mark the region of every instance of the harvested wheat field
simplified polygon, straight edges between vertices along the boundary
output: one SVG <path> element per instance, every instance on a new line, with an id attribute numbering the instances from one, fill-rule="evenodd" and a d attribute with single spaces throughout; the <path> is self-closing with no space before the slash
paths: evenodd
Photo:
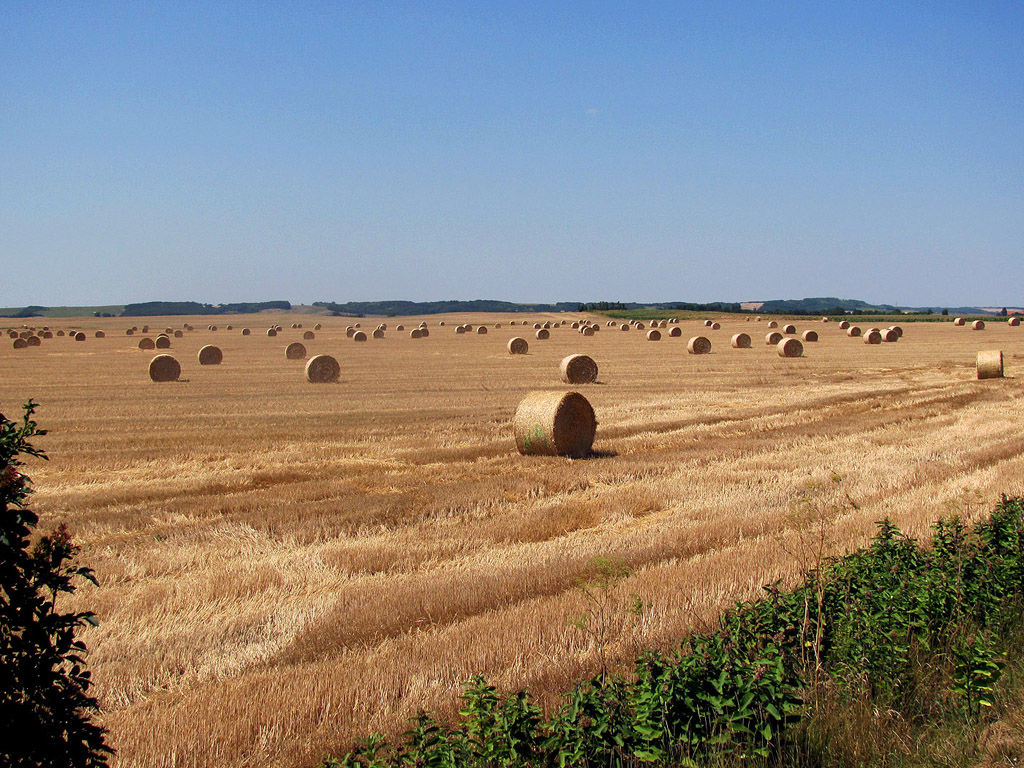
<path id="1" fill-rule="evenodd" d="M 601 651 L 620 666 L 646 648 L 669 648 L 737 600 L 756 597 L 765 583 L 794 577 L 818 557 L 819 532 L 829 553 L 862 545 L 885 515 L 915 536 L 951 512 L 983 515 L 1001 493 L 1024 494 L 1024 330 L 994 321 L 981 334 L 946 323 L 906 323 L 899 344 L 866 345 L 834 325 L 819 325 L 819 339 L 798 358 L 783 359 L 772 345 L 739 350 L 717 342 L 709 355 L 688 355 L 685 342 L 704 328 L 700 320 L 680 320 L 681 334 L 651 345 L 642 333 L 581 334 L 564 324 L 523 355 L 509 355 L 506 344 L 527 323 L 604 318 L 461 316 L 395 318 L 394 323 L 447 327 L 421 340 L 397 333 L 353 345 L 343 318 L 281 316 L 218 318 L 218 323 L 281 325 L 280 338 L 210 331 L 202 318 L 148 319 L 153 327 L 195 325 L 172 345 L 182 370 L 178 382 L 153 382 L 147 373 L 151 356 L 124 332 L 144 319 L 76 319 L 63 326 L 88 333 L 84 342 L 58 336 L 26 349 L 0 348 L 0 410 L 13 417 L 26 399 L 35 399 L 50 461 L 28 460 L 44 529 L 67 522 L 101 585 L 81 587 L 61 609 L 94 610 L 101 624 L 83 635 L 117 766 L 304 766 L 372 731 L 399 733 L 419 708 L 453 714 L 462 682 L 479 672 L 504 689 L 528 687 L 549 707 L 575 681 L 597 672 Z M 585 353 L 600 366 L 600 383 L 578 385 L 599 421 L 591 458 L 520 456 L 510 420 L 528 392 L 568 389 L 559 379 L 559 360 Z M 595 557 L 620 560 L 633 570 L 608 597 L 615 626 L 602 638 L 573 624 L 589 608 L 578 584 L 595 572 Z M 283 345 L 303 338 L 290 324 L 322 324 L 306 355 L 332 355 L 341 367 L 337 383 L 309 384 L 301 364 L 283 359 Z M 1006 378 L 977 380 L 976 356 L 980 350 L 1003 350 Z M 721 316 L 723 335 L 768 333 L 768 323 Z M 198 350 L 213 342 L 224 351 L 222 365 L 199 366 Z M 488 335 L 458 335 L 451 329 L 463 323 L 493 326 Z M 637 596 L 645 606 L 639 616 L 628 610 Z"/>

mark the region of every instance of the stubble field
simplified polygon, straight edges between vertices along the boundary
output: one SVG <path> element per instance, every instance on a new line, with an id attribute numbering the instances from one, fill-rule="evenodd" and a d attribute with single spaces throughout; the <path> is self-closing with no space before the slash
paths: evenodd
<path id="1" fill-rule="evenodd" d="M 419 707 L 450 716 L 462 682 L 478 672 L 502 688 L 528 687 L 549 707 L 574 681 L 628 661 L 645 648 L 670 648 L 735 601 L 755 597 L 765 583 L 792 578 L 822 555 L 862 545 L 885 515 L 916 536 L 948 514 L 982 515 L 1002 493 L 1024 494 L 1024 391 L 1017 373 L 1024 362 L 1024 329 L 993 322 L 982 332 L 940 323 L 906 323 L 901 341 L 872 347 L 846 336 L 835 323 L 793 321 L 821 334 L 800 359 L 782 359 L 763 342 L 767 324 L 723 317 L 721 331 L 684 319 L 682 336 L 649 343 L 641 332 L 603 328 L 591 338 L 560 327 L 545 341 L 495 315 L 391 318 L 386 338 L 358 344 L 345 337 L 346 319 L 267 315 L 217 318 L 154 318 L 47 321 L 54 328 L 83 328 L 88 341 L 56 337 L 27 350 L 0 343 L 0 410 L 13 419 L 24 401 L 35 398 L 49 462 L 28 462 L 44 530 L 66 521 L 101 585 L 82 587 L 60 608 L 95 611 L 101 624 L 83 635 L 117 766 L 307 766 L 372 731 L 399 733 Z M 575 387 L 592 402 L 599 422 L 594 457 L 583 460 L 518 456 L 509 424 L 518 402 L 531 390 L 562 389 L 557 363 L 574 351 L 591 355 L 600 367 L 598 383 Z M 124 329 L 147 322 L 156 329 L 195 325 L 168 350 L 182 363 L 182 381 L 157 385 L 146 376 L 150 357 Z M 324 325 L 306 349 L 335 356 L 342 367 L 338 384 L 306 383 L 302 361 L 285 360 L 284 347 L 302 336 L 295 323 Z M 580 584 L 593 577 L 601 558 L 629 566 L 631 574 L 601 598 L 611 619 L 604 632 L 581 618 L 596 608 Z M 1003 349 L 1008 378 L 977 381 L 974 357 L 982 349 Z M 199 366 L 196 351 L 210 342 L 224 350 L 221 366 Z M 685 341 L 698 333 L 713 340 L 712 355 L 688 356 Z M 510 357 L 504 346 L 514 334 L 529 338 L 530 354 Z M 730 349 L 729 337 L 740 330 L 753 336 L 753 349 Z M 488 335 L 454 333 L 459 322 L 488 323 Z M 413 340 L 407 330 L 425 318 L 430 338 Z M 264 334 L 272 321 L 285 328 L 275 339 Z"/>

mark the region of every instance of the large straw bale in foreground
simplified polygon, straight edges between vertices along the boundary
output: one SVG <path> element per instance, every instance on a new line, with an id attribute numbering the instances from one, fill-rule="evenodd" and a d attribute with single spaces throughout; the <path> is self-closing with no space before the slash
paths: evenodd
<path id="1" fill-rule="evenodd" d="M 198 360 L 200 365 L 220 365 L 223 359 L 223 354 L 221 349 L 213 345 L 206 345 L 199 350 L 198 355 Z"/>
<path id="2" fill-rule="evenodd" d="M 701 336 L 694 336 L 689 341 L 687 347 L 689 353 L 697 355 L 710 353 L 712 346 L 711 342 L 708 338 Z"/>
<path id="3" fill-rule="evenodd" d="M 597 424 L 593 409 L 584 396 L 577 392 L 561 392 L 542 391 L 529 393 L 521 402 L 512 421 L 518 452 L 524 455 L 557 455 L 578 458 L 588 455 L 592 447 Z"/>
<path id="4" fill-rule="evenodd" d="M 308 382 L 315 383 L 331 383 L 337 381 L 340 374 L 340 366 L 335 358 L 329 355 L 322 354 L 313 357 L 308 360 L 305 367 L 305 375 Z"/>
<path id="5" fill-rule="evenodd" d="M 174 357 L 166 354 L 161 354 L 154 357 L 151 361 L 149 367 L 149 377 L 155 382 L 166 382 L 175 381 L 179 378 L 181 371 L 180 365 Z"/>
<path id="6" fill-rule="evenodd" d="M 791 338 L 784 338 L 777 343 L 777 351 L 780 357 L 789 358 L 801 357 L 803 352 L 803 345 L 798 339 L 790 337 Z"/>
<path id="7" fill-rule="evenodd" d="M 596 363 L 591 357 L 581 354 L 573 354 L 564 358 L 560 364 L 560 373 L 562 381 L 571 384 L 582 384 L 596 381 L 598 373 L 598 367 Z"/>
<path id="8" fill-rule="evenodd" d="M 1003 361 L 1003 355 L 1001 350 L 978 351 L 976 365 L 977 366 L 977 379 L 1002 378 L 1004 374 Z"/>

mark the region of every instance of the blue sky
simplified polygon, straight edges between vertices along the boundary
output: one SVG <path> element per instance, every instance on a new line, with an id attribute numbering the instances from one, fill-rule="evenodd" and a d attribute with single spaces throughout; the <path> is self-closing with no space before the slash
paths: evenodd
<path id="1" fill-rule="evenodd" d="M 438 299 L 698 301 L 837 296 L 906 305 L 1020 305 L 1024 299 L 1024 5 L 1007 2 L 424 3 L 2 2 L 0 27 L 0 306 L 101 304 L 153 300 L 200 301 Z"/>

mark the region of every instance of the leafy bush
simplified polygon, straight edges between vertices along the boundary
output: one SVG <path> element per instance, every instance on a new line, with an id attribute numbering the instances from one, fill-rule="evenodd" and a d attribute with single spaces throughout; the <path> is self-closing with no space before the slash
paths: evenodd
<path id="1" fill-rule="evenodd" d="M 32 532 L 39 518 L 23 504 L 31 491 L 28 479 L 18 471 L 20 454 L 45 458 L 28 440 L 44 433 L 31 418 L 36 405 L 29 400 L 20 424 L 0 416 L 0 617 L 0 765 L 9 766 L 103 766 L 110 751 L 104 744 L 104 731 L 90 721 L 89 713 L 96 708 L 96 700 L 86 694 L 91 682 L 83 660 L 84 644 L 74 638 L 77 629 L 96 620 L 91 612 L 60 613 L 55 609 L 59 594 L 73 592 L 75 577 L 95 581 L 90 569 L 72 565 L 76 550 L 64 525 L 31 545 Z"/>

